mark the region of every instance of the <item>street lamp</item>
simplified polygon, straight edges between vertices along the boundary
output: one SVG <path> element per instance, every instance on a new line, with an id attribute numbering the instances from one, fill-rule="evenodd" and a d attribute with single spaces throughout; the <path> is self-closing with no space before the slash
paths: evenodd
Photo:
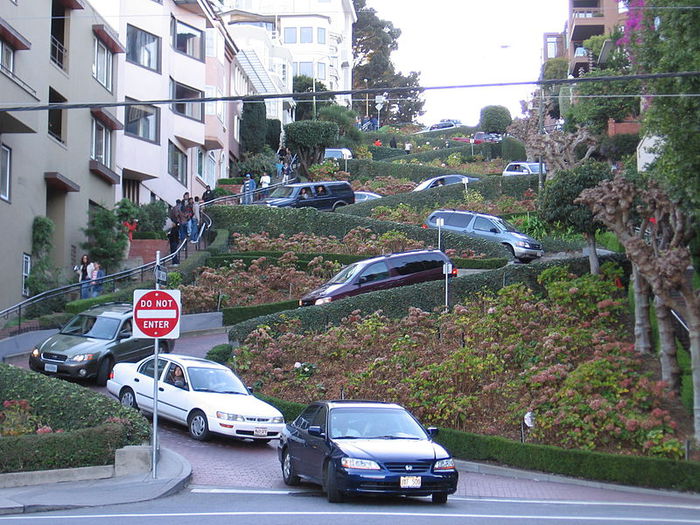
<path id="1" fill-rule="evenodd" d="M 370 93 L 366 92 L 366 115 L 365 115 L 368 119 L 369 115 L 369 94 Z M 368 88 L 368 80 L 366 77 L 364 80 L 366 91 Z"/>

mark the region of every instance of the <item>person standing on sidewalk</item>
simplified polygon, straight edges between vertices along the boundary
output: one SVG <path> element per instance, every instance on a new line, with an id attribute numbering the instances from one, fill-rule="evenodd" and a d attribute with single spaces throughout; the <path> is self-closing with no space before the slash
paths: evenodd
<path id="1" fill-rule="evenodd" d="M 210 187 L 210 185 L 206 185 L 206 190 L 203 192 L 202 197 L 202 201 L 204 202 L 208 202 L 208 201 L 213 199 L 214 197 L 213 192 Z"/>
<path id="2" fill-rule="evenodd" d="M 105 272 L 102 268 L 99 262 L 93 262 L 93 270 L 91 276 L 90 297 L 96 298 L 102 293 L 103 283 L 102 279 L 105 277 Z"/>
<path id="3" fill-rule="evenodd" d="M 260 197 L 261 199 L 267 197 L 269 193 L 268 189 L 271 183 L 271 177 L 265 170 L 260 179 L 260 184 L 262 189 Z"/>
<path id="4" fill-rule="evenodd" d="M 180 226 L 179 236 L 181 241 L 186 239 L 189 234 L 188 228 L 189 224 L 189 220 L 191 217 L 191 208 L 189 204 L 189 192 L 184 192 L 182 200 L 180 204 L 178 219 L 177 223 L 178 222 Z"/>
<path id="5" fill-rule="evenodd" d="M 88 255 L 84 254 L 79 265 L 75 266 L 74 269 L 78 275 L 79 279 L 78 279 L 81 284 L 81 292 L 80 290 L 81 299 L 85 299 L 89 298 L 90 292 L 90 283 L 94 267 L 93 263 L 91 263 Z"/>
<path id="6" fill-rule="evenodd" d="M 179 245 L 179 227 L 174 221 L 167 235 L 171 254 L 176 253 Z M 178 266 L 180 261 L 179 258 L 179 252 L 172 260 L 172 266 Z"/>
<path id="7" fill-rule="evenodd" d="M 191 243 L 197 243 L 199 239 L 199 227 L 201 218 L 200 211 L 200 204 L 198 196 L 193 199 L 195 200 L 190 199 L 192 203 L 192 208 L 193 214 L 191 220 L 190 219 L 191 224 L 190 228 L 191 236 Z"/>

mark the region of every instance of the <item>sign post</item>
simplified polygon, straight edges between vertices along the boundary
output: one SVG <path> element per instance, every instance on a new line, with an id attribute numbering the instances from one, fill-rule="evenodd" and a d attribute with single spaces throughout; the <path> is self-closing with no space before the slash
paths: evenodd
<path id="1" fill-rule="evenodd" d="M 443 272 L 445 276 L 445 306 L 448 311 L 449 309 L 449 278 L 452 272 L 453 268 L 451 263 L 443 263 Z"/>
<path id="2" fill-rule="evenodd" d="M 175 339 L 179 337 L 180 327 L 181 299 L 179 290 L 159 290 L 159 280 L 156 279 L 156 290 L 135 290 L 133 297 L 133 335 L 137 338 L 150 338 L 154 340 L 153 427 L 152 450 L 152 475 L 155 480 L 157 476 L 157 464 L 158 442 L 157 426 L 158 420 L 158 379 L 160 374 L 158 368 L 159 342 L 160 338 Z M 160 263 L 160 254 L 159 250 L 156 254 L 156 269 Z"/>
<path id="3" fill-rule="evenodd" d="M 443 217 L 439 217 L 436 219 L 436 223 L 438 227 L 438 250 L 441 250 L 441 230 L 444 225 L 444 219 Z"/>

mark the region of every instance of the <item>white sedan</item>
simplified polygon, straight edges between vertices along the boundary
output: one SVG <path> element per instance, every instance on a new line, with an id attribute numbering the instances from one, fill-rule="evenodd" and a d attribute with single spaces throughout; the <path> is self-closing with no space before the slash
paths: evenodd
<path id="1" fill-rule="evenodd" d="M 277 409 L 253 396 L 235 374 L 227 367 L 205 359 L 182 355 L 167 354 L 158 357 L 158 415 L 187 426 L 192 437 L 198 440 L 206 440 L 212 432 L 243 439 L 266 442 L 279 437 L 284 425 L 283 415 Z M 153 383 L 155 358 L 151 356 L 136 363 L 119 363 L 115 365 L 107 386 L 109 392 L 119 399 L 122 405 L 139 409 L 149 413 L 153 413 Z"/>

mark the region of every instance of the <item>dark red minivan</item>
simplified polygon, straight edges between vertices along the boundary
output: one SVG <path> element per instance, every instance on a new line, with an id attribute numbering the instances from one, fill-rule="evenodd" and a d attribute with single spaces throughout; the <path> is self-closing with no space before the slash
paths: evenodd
<path id="1" fill-rule="evenodd" d="M 450 259 L 442 252 L 438 250 L 415 250 L 376 257 L 354 263 L 345 267 L 342 271 L 321 287 L 305 295 L 299 302 L 300 306 L 307 306 L 324 304 L 339 299 L 364 293 L 444 278 L 443 268 L 445 264 L 451 264 Z M 451 275 L 456 275 L 457 269 L 452 266 Z"/>

